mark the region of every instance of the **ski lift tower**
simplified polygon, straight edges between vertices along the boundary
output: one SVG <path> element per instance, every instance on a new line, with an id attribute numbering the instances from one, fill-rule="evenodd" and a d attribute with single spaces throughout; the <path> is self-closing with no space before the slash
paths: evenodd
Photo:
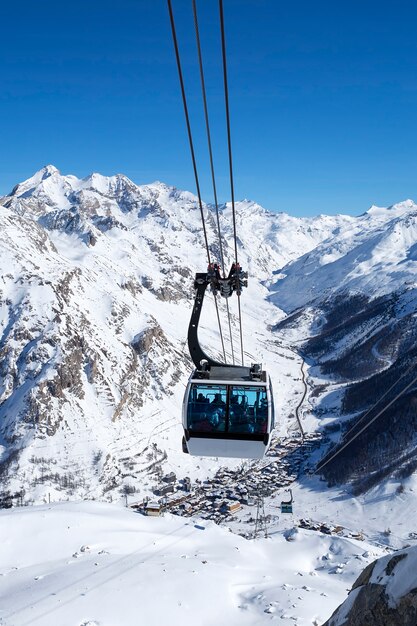
<path id="1" fill-rule="evenodd" d="M 257 498 L 257 509 L 255 523 L 255 527 L 253 537 L 255 539 L 263 534 L 266 539 L 268 536 L 268 526 L 269 516 L 265 516 L 265 493 L 261 488 L 257 493 L 256 500 Z"/>

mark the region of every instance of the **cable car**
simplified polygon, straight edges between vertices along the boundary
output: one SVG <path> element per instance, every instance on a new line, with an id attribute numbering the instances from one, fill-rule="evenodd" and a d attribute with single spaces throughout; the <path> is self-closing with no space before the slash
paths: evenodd
<path id="1" fill-rule="evenodd" d="M 249 367 L 219 363 L 207 356 L 199 345 L 197 330 L 205 291 L 208 285 L 229 295 L 234 291 L 240 290 L 243 283 L 243 274 L 238 266 L 234 271 L 233 267 L 227 279 L 222 279 L 211 271 L 197 274 L 195 282 L 196 296 L 188 332 L 188 343 L 191 356 L 196 368 L 191 375 L 184 396 L 182 417 L 184 430 L 183 451 L 198 456 L 203 456 L 258 459 L 263 457 L 269 448 L 272 430 L 274 426 L 274 409 L 272 388 L 269 376 L 258 363 Z"/>
<path id="2" fill-rule="evenodd" d="M 292 514 L 293 512 L 293 498 L 292 491 L 293 490 L 289 489 L 284 491 L 289 494 L 289 499 L 281 501 L 281 513 L 287 513 Z"/>

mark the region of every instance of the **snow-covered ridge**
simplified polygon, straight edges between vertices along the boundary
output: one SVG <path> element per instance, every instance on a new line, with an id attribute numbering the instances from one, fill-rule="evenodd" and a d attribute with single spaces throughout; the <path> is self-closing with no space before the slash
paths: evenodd
<path id="1" fill-rule="evenodd" d="M 372 207 L 367 213 L 351 220 L 349 227 L 333 232 L 332 236 L 320 242 L 317 246 L 283 268 L 280 276 L 271 287 L 273 301 L 282 308 L 289 311 L 305 305 L 310 302 L 320 303 L 330 296 L 334 297 L 337 292 L 365 293 L 369 296 L 374 297 L 397 291 L 416 284 L 417 272 L 417 254 L 416 250 L 417 238 L 417 206 L 410 200 L 385 209 Z"/>
<path id="2" fill-rule="evenodd" d="M 142 208 L 155 210 L 162 207 L 166 210 L 177 208 L 179 202 L 184 209 L 198 210 L 197 198 L 192 193 L 176 189 L 158 181 L 147 185 L 137 185 L 121 173 L 110 177 L 94 173 L 82 179 L 69 175 L 62 175 L 56 167 L 49 165 L 40 170 L 27 180 L 15 186 L 11 193 L 3 199 L 2 203 L 16 210 L 32 212 L 37 200 L 43 200 L 43 214 L 53 207 L 63 209 L 76 204 L 81 207 L 89 202 L 82 202 L 90 196 L 90 204 L 97 204 L 97 198 L 104 204 L 97 209 L 116 210 L 122 199 L 127 200 L 126 210 L 131 211 Z M 277 214 L 266 210 L 256 203 L 248 200 L 237 203 L 237 212 L 240 217 L 239 226 L 243 236 L 255 228 L 261 235 L 271 235 L 272 244 L 277 233 L 288 233 L 288 229 L 293 230 L 292 248 L 297 247 L 299 252 L 303 252 L 313 247 L 333 232 L 335 228 L 351 220 L 345 216 L 306 218 L 295 218 L 283 213 Z M 220 208 L 226 232 L 230 229 L 231 204 L 227 204 Z M 294 251 L 286 244 L 282 253 L 284 264 L 294 255 Z M 286 248 L 291 256 L 284 256 Z M 25 202 L 29 198 L 33 201 Z"/>
<path id="3" fill-rule="evenodd" d="M 274 213 L 249 200 L 237 202 L 237 223 L 238 235 L 254 265 L 262 266 L 267 281 L 273 273 L 278 274 L 285 265 L 284 275 L 289 288 L 278 281 L 276 292 L 294 293 L 294 275 L 300 280 L 308 282 L 305 288 L 295 290 L 298 294 L 290 303 L 277 295 L 278 305 L 290 309 L 305 303 L 306 297 L 312 297 L 333 282 L 347 284 L 353 288 L 357 285 L 349 279 L 368 273 L 366 263 L 352 276 L 348 266 L 371 255 L 371 265 L 376 265 L 385 255 L 385 248 L 396 242 L 387 239 L 389 233 L 385 230 L 398 219 L 400 229 L 401 220 L 417 210 L 413 200 L 407 200 L 387 208 L 372 207 L 360 217 L 320 215 L 312 218 L 297 218 L 284 213 Z M 48 222 L 50 227 L 58 214 L 61 230 L 63 213 L 68 210 L 71 222 L 77 221 L 85 225 L 85 219 L 95 217 L 101 227 L 105 218 L 113 225 L 132 229 L 138 218 L 159 218 L 161 224 L 178 229 L 185 227 L 196 232 L 201 230 L 200 217 L 196 196 L 189 192 L 179 190 L 158 181 L 145 185 L 137 185 L 124 175 L 105 176 L 94 173 L 82 179 L 72 175 L 62 175 L 56 167 L 47 165 L 27 180 L 17 185 L 9 195 L 0 200 L 2 204 L 21 214 L 38 218 L 53 213 Z M 224 237 L 227 241 L 232 235 L 231 204 L 227 203 L 220 208 L 220 222 Z M 215 253 L 218 246 L 213 207 L 206 204 L 205 209 L 210 233 L 210 243 Z M 384 239 L 374 252 L 368 250 L 379 243 L 378 237 Z M 397 253 L 397 261 L 405 250 L 404 246 Z"/>

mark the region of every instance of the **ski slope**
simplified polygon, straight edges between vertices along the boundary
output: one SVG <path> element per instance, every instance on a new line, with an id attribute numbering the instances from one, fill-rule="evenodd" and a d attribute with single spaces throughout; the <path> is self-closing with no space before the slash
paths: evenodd
<path id="1" fill-rule="evenodd" d="M 274 533 L 271 537 L 249 541 L 211 522 L 176 517 L 150 518 L 113 505 L 89 502 L 73 502 L 16 509 L 0 512 L 0 534 L 4 538 L 0 555 L 0 625 L 8 626 L 135 626 L 139 624 L 180 626 L 226 624 L 230 625 L 255 626 L 277 620 L 283 625 L 311 626 L 321 624 L 345 597 L 348 589 L 364 566 L 384 551 L 361 542 L 300 529 Z"/>

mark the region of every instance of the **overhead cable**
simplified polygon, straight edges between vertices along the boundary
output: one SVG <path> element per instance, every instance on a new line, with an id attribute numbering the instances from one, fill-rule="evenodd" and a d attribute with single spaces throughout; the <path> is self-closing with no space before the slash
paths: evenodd
<path id="1" fill-rule="evenodd" d="M 315 473 L 319 472 L 329 463 L 334 459 L 356 439 L 374 422 L 411 387 L 417 382 L 417 376 L 399 393 L 384 407 L 362 428 L 350 439 L 340 448 L 332 455 L 322 463 L 319 462 L 315 471 Z M 379 403 L 377 402 L 374 406 L 375 406 Z"/>
<path id="2" fill-rule="evenodd" d="M 377 402 L 362 415 L 356 422 L 343 436 L 344 439 L 348 438 L 351 433 L 356 430 L 360 423 L 364 421 L 365 419 L 392 390 L 397 386 L 400 381 L 404 378 L 415 368 L 415 364 L 413 362 L 407 369 L 379 398 Z"/>
<path id="3" fill-rule="evenodd" d="M 168 4 L 172 34 L 175 51 L 177 66 L 181 89 L 184 110 L 186 121 L 190 149 L 194 173 L 197 192 L 203 230 L 208 263 L 211 266 L 211 260 L 204 215 L 200 187 L 191 129 L 186 96 L 179 52 L 171 0 L 167 0 Z M 215 296 L 215 304 L 223 353 L 226 361 L 224 342 L 219 313 L 217 298 Z"/>
<path id="4" fill-rule="evenodd" d="M 189 143 L 193 167 L 197 192 L 203 228 L 208 263 L 211 264 L 210 254 L 205 223 L 203 208 L 198 175 L 193 142 L 189 116 L 187 103 L 184 84 L 179 51 L 176 33 L 175 23 L 173 13 L 171 0 L 167 0 L 168 4 L 172 34 L 176 58 L 182 96 L 184 110 L 186 121 Z"/>
<path id="5" fill-rule="evenodd" d="M 237 267 L 238 265 L 237 239 L 236 224 L 235 197 L 234 194 L 233 169 L 230 121 L 228 85 L 227 70 L 226 51 L 225 31 L 223 5 L 223 1 L 219 0 L 219 6 L 222 48 L 223 69 L 225 104 L 228 146 L 229 166 L 229 173 L 231 193 L 233 228 L 235 259 Z M 241 354 L 242 366 L 244 363 L 243 335 L 241 310 L 240 301 L 240 295 L 238 295 L 238 304 L 239 320 L 240 334 Z"/>
<path id="6" fill-rule="evenodd" d="M 210 163 L 211 175 L 215 206 L 219 244 L 220 258 L 223 278 L 225 275 L 225 266 L 220 223 L 218 201 L 214 165 L 209 119 L 205 83 L 202 55 L 197 12 L 196 0 L 192 0 L 194 18 L 194 22 L 199 64 L 202 94 L 203 99 L 207 139 Z M 226 300 L 226 304 L 229 332 L 233 365 L 235 363 L 234 356 L 233 340 L 231 328 L 231 320 L 228 300 Z M 216 308 L 219 324 L 221 328 L 218 308 L 216 304 Z M 226 360 L 223 341 L 222 337 L 223 352 Z"/>

